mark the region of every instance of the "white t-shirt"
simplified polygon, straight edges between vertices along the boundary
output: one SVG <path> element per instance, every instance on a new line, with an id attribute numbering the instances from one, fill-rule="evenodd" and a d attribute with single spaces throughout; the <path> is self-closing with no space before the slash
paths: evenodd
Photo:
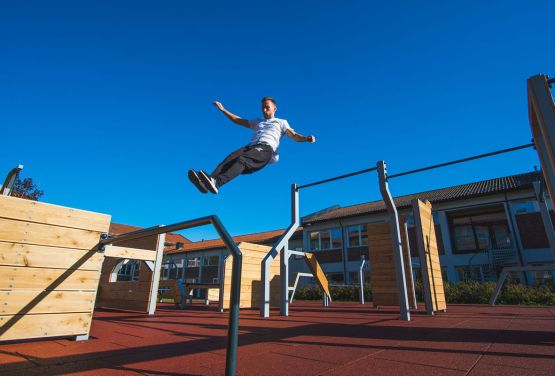
<path id="1" fill-rule="evenodd" d="M 270 119 L 257 119 L 249 121 L 250 126 L 254 131 L 254 133 L 250 140 L 249 145 L 261 143 L 267 144 L 271 146 L 274 152 L 271 163 L 275 163 L 280 158 L 277 154 L 281 137 L 286 134 L 287 130 L 292 129 L 286 120 L 277 118 L 272 118 Z"/>

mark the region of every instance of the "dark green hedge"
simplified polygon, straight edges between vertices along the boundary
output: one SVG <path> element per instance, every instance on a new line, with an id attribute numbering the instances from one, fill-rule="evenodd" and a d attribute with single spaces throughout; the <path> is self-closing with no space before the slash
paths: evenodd
<path id="1" fill-rule="evenodd" d="M 515 283 L 506 283 L 501 292 L 496 304 L 521 305 L 536 305 L 551 306 L 555 305 L 555 288 L 554 284 L 541 286 L 526 286 Z M 490 298 L 494 290 L 495 286 L 495 282 L 482 283 L 471 281 L 466 282 L 455 283 L 447 283 L 445 286 L 446 299 L 448 304 L 488 304 Z M 337 301 L 359 301 L 359 288 L 356 286 L 347 286 L 343 287 L 331 287 L 332 300 Z M 295 295 L 295 300 L 318 300 L 322 299 L 322 291 L 317 287 L 304 287 L 298 289 Z M 417 301 L 423 302 L 422 283 L 417 281 L 416 288 Z M 371 289 L 371 285 L 367 284 L 364 288 L 365 292 L 365 301 L 372 301 Z"/>

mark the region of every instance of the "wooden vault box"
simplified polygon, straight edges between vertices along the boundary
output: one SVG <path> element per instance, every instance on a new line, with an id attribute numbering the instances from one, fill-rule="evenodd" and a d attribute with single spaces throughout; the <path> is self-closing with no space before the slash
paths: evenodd
<path id="1" fill-rule="evenodd" d="M 0 341 L 62 336 L 75 336 L 81 339 L 87 338 L 89 333 L 102 263 L 105 256 L 96 249 L 102 233 L 108 233 L 110 216 L 91 212 L 6 196 L 0 196 Z"/>
<path id="2" fill-rule="evenodd" d="M 243 255 L 242 260 L 241 285 L 240 296 L 240 308 L 259 308 L 262 288 L 261 275 L 261 267 L 262 261 L 271 249 L 271 247 L 245 242 L 240 242 L 238 246 Z M 232 269 L 233 256 L 229 255 L 223 262 L 220 274 L 220 280 L 219 287 L 213 288 L 199 287 L 207 290 L 207 299 L 210 301 L 219 301 L 219 310 L 229 309 L 230 305 Z M 270 283 L 271 305 L 275 306 L 279 306 L 280 286 L 280 258 L 279 253 L 270 266 Z M 160 286 L 168 290 L 162 294 L 163 297 L 172 298 L 177 305 L 183 305 L 186 299 L 182 294 L 178 286 L 179 280 L 164 280 L 160 282 Z M 187 289 L 195 289 L 195 284 L 189 284 Z"/>
<path id="3" fill-rule="evenodd" d="M 260 304 L 262 291 L 261 270 L 262 261 L 271 249 L 269 246 L 264 246 L 246 242 L 242 242 L 237 244 L 243 255 L 241 279 L 240 308 L 260 308 Z M 279 306 L 280 286 L 280 256 L 278 254 L 270 266 L 270 289 L 271 305 L 275 306 Z M 223 308 L 227 310 L 230 306 L 231 284 L 232 267 L 233 257 L 231 256 L 226 258 L 223 270 L 222 281 L 220 293 L 223 299 Z"/>
<path id="4" fill-rule="evenodd" d="M 446 302 L 434 226 L 430 203 L 413 199 L 412 204 L 419 255 L 428 313 L 440 310 L 446 310 Z M 371 272 L 373 302 L 373 306 L 392 305 L 399 305 L 396 276 L 393 256 L 391 231 L 389 223 L 375 223 L 368 225 L 367 230 Z M 410 308 L 416 308 L 416 299 L 414 294 L 410 250 L 404 218 L 400 218 L 401 239 L 406 282 Z"/>
<path id="5" fill-rule="evenodd" d="M 374 306 L 380 306 L 399 305 L 395 266 L 394 262 L 390 224 L 387 222 L 383 223 L 372 223 L 367 225 L 368 244 L 372 287 L 372 297 Z M 414 294 L 413 282 L 411 266 L 410 252 L 406 230 L 404 223 L 404 219 L 400 219 L 401 241 L 405 274 L 406 286 L 408 294 L 409 306 L 416 309 L 416 300 Z"/>

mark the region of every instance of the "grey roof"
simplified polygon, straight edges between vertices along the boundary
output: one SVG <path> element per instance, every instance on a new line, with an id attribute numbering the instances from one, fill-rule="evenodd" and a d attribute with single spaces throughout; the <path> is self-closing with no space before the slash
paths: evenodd
<path id="1" fill-rule="evenodd" d="M 398 209 L 403 209 L 411 206 L 411 201 L 416 198 L 424 201 L 429 200 L 431 204 L 472 198 L 482 196 L 525 189 L 532 188 L 532 182 L 542 179 L 542 172 L 531 172 L 522 174 L 497 178 L 429 191 L 396 197 L 394 199 L 395 204 Z M 313 223 L 381 212 L 385 212 L 386 208 L 383 200 L 366 203 L 340 208 L 318 215 L 309 215 L 306 221 L 303 217 L 303 224 Z"/>

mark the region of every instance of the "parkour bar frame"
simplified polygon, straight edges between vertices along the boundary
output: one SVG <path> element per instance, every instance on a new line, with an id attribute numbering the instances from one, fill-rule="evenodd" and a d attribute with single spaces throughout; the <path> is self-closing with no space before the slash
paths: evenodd
<path id="1" fill-rule="evenodd" d="M 238 337 L 238 331 L 240 300 L 240 288 L 242 264 L 242 253 L 235 243 L 230 235 L 216 215 L 213 215 L 192 220 L 177 223 L 170 225 L 162 225 L 151 227 L 101 240 L 98 245 L 101 251 L 108 245 L 130 240 L 182 230 L 211 224 L 218 233 L 224 244 L 233 256 L 231 286 L 231 295 L 230 310 L 226 356 L 226 376 L 234 376 L 236 372 Z M 155 285 L 153 287 L 154 292 L 158 290 L 157 285 L 160 276 L 154 276 Z M 161 243 L 163 248 L 163 240 Z"/>
<path id="2" fill-rule="evenodd" d="M 289 239 L 300 225 L 299 208 L 299 190 L 306 188 L 370 172 L 377 171 L 380 191 L 387 209 L 392 236 L 392 243 L 399 301 L 401 320 L 410 321 L 410 315 L 403 262 L 400 230 L 398 220 L 398 213 L 389 189 L 389 180 L 400 177 L 506 153 L 534 147 L 538 154 L 546 184 L 551 197 L 555 197 L 555 106 L 550 90 L 550 86 L 555 80 L 549 78 L 545 75 L 539 75 L 529 78 L 528 83 L 529 113 L 533 137 L 533 143 L 507 148 L 477 155 L 394 174 L 388 176 L 385 161 L 379 161 L 375 167 L 303 185 L 291 184 L 291 206 L 292 220 L 290 225 L 263 260 L 261 280 L 263 284 L 261 300 L 260 315 L 268 318 L 270 314 L 270 296 L 269 267 L 274 258 L 280 253 L 280 314 L 287 317 L 289 313 L 289 257 L 291 252 L 288 248 Z M 555 245 L 551 244 L 555 238 L 552 234 L 548 235 L 555 262 Z M 429 287 L 424 289 L 426 295 L 431 291 Z M 501 278 L 497 285 L 502 284 Z"/>

